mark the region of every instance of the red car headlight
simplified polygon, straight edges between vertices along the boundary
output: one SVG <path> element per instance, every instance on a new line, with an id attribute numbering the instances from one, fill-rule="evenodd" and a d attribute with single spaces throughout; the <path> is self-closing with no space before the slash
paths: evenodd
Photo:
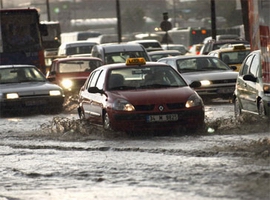
<path id="1" fill-rule="evenodd" d="M 135 110 L 134 106 L 127 101 L 128 100 L 122 99 L 117 99 L 113 104 L 113 109 L 116 110 L 129 111 L 133 111 Z"/>

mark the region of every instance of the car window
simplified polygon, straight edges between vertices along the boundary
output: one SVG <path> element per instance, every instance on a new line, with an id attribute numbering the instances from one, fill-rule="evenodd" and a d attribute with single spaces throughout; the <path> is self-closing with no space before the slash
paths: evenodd
<path id="1" fill-rule="evenodd" d="M 235 64 L 242 63 L 245 58 L 250 52 L 251 51 L 237 51 L 233 52 L 234 51 L 230 52 L 225 52 L 220 54 L 220 56 L 221 60 L 222 60 L 227 64 Z"/>
<path id="2" fill-rule="evenodd" d="M 171 66 L 175 67 L 175 62 L 172 60 L 167 60 L 167 64 Z"/>
<path id="3" fill-rule="evenodd" d="M 126 59 L 129 58 L 135 58 L 142 57 L 148 60 L 148 56 L 146 52 L 142 51 L 130 51 L 128 52 L 122 52 L 106 53 L 105 56 L 105 60 L 106 64 L 118 63 L 122 63 L 126 62 Z"/>
<path id="4" fill-rule="evenodd" d="M 95 87 L 96 85 L 97 80 L 100 73 L 100 70 L 98 70 L 94 72 L 90 75 L 89 83 L 88 84 L 88 88 L 91 87 Z"/>
<path id="5" fill-rule="evenodd" d="M 93 45 L 88 45 L 86 46 L 80 46 L 70 47 L 66 49 L 66 55 L 80 54 L 91 53 L 91 52 Z"/>
<path id="6" fill-rule="evenodd" d="M 242 66 L 242 68 L 239 73 L 239 75 L 243 75 L 248 74 L 248 70 L 250 65 L 251 65 L 252 60 L 254 56 L 255 55 L 252 55 L 248 56 L 246 60 L 244 62 Z"/>
<path id="7" fill-rule="evenodd" d="M 31 67 L 24 67 L 22 68 L 5 68 L 0 70 L 0 84 L 9 83 L 28 82 L 35 82 L 42 81 L 40 82 L 46 81 L 45 77 L 35 68 Z"/>
<path id="8" fill-rule="evenodd" d="M 91 71 L 95 69 L 100 66 L 101 66 L 102 63 L 100 61 L 96 60 L 90 60 L 92 61 L 86 60 L 71 60 L 73 61 L 69 61 L 61 62 L 59 64 L 59 73 L 67 73 L 78 72 Z"/>
<path id="9" fill-rule="evenodd" d="M 105 72 L 106 71 L 102 70 L 99 77 L 97 81 L 96 87 L 101 90 L 102 89 L 103 89 L 105 77 Z"/>
<path id="10" fill-rule="evenodd" d="M 254 57 L 254 59 L 252 61 L 250 69 L 250 74 L 254 75 L 256 78 L 258 75 L 258 70 L 260 61 L 260 57 L 257 53 Z"/>
<path id="11" fill-rule="evenodd" d="M 192 58 L 182 59 L 178 59 L 176 63 L 177 63 L 177 70 L 181 73 L 189 72 L 194 71 L 202 71 L 221 70 L 229 70 L 228 66 L 223 63 L 222 61 L 217 58 L 213 58 Z"/>
<path id="12" fill-rule="evenodd" d="M 51 67 L 51 71 L 57 71 L 56 67 L 56 65 L 57 67 L 56 62 L 53 62 Z"/>
<path id="13" fill-rule="evenodd" d="M 220 59 L 214 58 L 213 59 L 209 59 L 209 60 L 211 64 L 209 66 L 210 69 L 215 69 L 215 68 L 223 70 L 227 70 L 229 69 L 227 65 L 224 65 L 223 61 L 222 63 Z"/>

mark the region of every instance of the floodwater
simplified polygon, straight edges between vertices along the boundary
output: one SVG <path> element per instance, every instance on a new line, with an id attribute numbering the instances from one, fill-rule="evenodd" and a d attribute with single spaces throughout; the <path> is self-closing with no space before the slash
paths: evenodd
<path id="1" fill-rule="evenodd" d="M 249 116 L 237 123 L 233 118 L 233 104 L 206 105 L 206 129 L 196 134 L 184 134 L 130 137 L 122 133 L 104 133 L 101 128 L 87 125 L 80 122 L 75 111 L 54 115 L 32 115 L 25 117 L 8 117 L 0 118 L 0 200 L 84 200 L 88 199 L 109 200 L 115 199 L 146 200 L 191 200 L 243 200 L 270 200 L 270 126 L 268 121 Z"/>

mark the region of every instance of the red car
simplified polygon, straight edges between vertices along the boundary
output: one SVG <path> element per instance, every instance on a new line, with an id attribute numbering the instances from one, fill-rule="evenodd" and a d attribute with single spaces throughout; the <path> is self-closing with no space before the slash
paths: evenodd
<path id="1" fill-rule="evenodd" d="M 197 87 L 201 84 L 198 82 L 194 82 L 189 86 L 179 73 L 169 65 L 155 62 L 147 62 L 142 58 L 131 58 L 125 63 L 111 64 L 102 66 L 92 72 L 81 89 L 79 95 L 79 104 L 78 111 L 80 118 L 89 120 L 91 123 L 103 125 L 104 129 L 112 130 L 116 131 L 133 132 L 149 130 L 187 130 L 196 130 L 204 126 L 204 119 L 205 115 L 203 102 L 201 98 L 191 87 Z"/>
<path id="2" fill-rule="evenodd" d="M 76 92 L 78 93 L 80 89 L 81 88 L 91 72 L 95 69 L 99 67 L 103 64 L 101 60 L 101 59 L 93 57 L 69 57 L 65 58 L 54 59 L 47 74 L 46 78 L 51 82 L 56 84 L 60 86 L 64 89 L 65 92 Z"/>

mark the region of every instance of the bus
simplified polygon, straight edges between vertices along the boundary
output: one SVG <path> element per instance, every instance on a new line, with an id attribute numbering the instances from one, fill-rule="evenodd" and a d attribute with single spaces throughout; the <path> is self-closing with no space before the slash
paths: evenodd
<path id="1" fill-rule="evenodd" d="M 189 48 L 193 45 L 203 43 L 204 39 L 208 37 L 212 36 L 212 30 L 209 28 L 197 27 L 199 28 L 191 27 L 188 27 L 184 28 L 172 28 L 174 29 L 168 31 L 168 39 L 165 40 L 169 42 L 168 43 L 178 44 L 182 44 Z M 226 35 L 230 34 L 236 35 L 243 39 L 244 36 L 243 31 L 243 27 L 244 26 L 240 25 L 238 26 L 227 28 L 217 29 L 217 34 L 222 35 Z M 154 32 L 159 35 L 163 38 L 165 34 L 165 31 L 161 31 Z"/>
<path id="2" fill-rule="evenodd" d="M 44 50 L 42 44 L 42 35 L 47 35 L 46 26 L 40 24 L 38 11 L 34 8 L 21 8 L 17 9 L 1 9 L 0 12 L 0 65 L 21 64 L 29 64 L 34 65 L 40 69 L 44 74 L 46 71 L 44 56 Z"/>

